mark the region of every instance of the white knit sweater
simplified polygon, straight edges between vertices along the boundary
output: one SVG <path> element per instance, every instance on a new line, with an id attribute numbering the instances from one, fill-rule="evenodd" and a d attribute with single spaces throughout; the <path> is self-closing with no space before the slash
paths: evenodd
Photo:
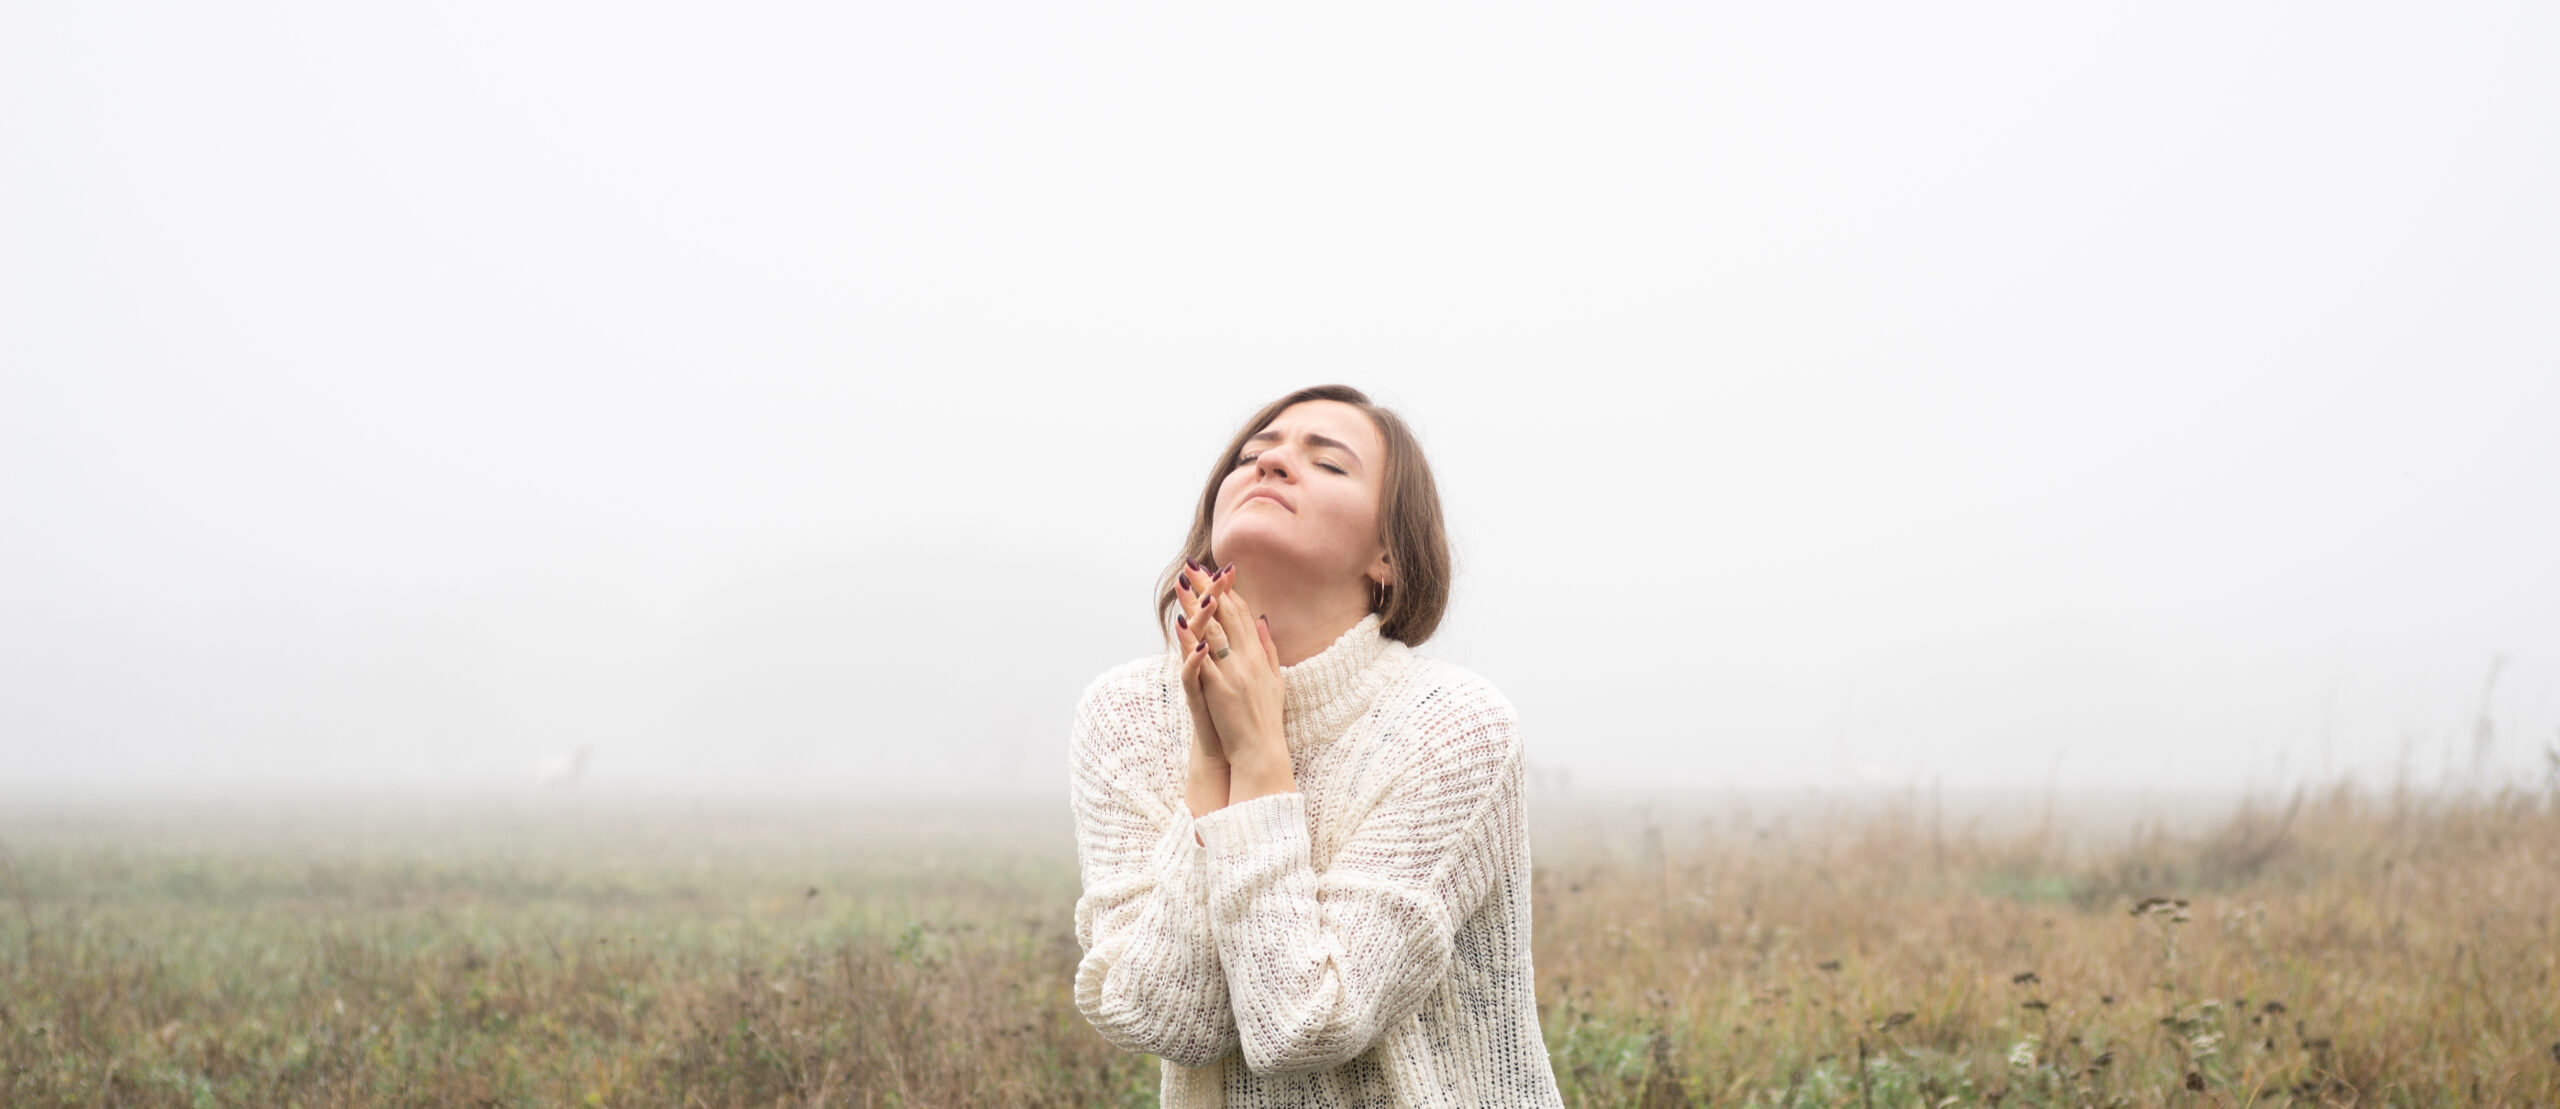
<path id="1" fill-rule="evenodd" d="M 1114 666 L 1084 689 L 1074 722 L 1071 785 L 1083 886 L 1074 921 L 1084 953 L 1073 983 L 1078 1008 L 1113 1044 L 1162 1056 L 1164 1107 L 1561 1107 L 1538 1023 L 1531 960 L 1530 861 L 1522 807 L 1522 749 L 1513 706 L 1483 678 L 1382 635 L 1373 612 L 1318 654 L 1283 670 L 1285 734 L 1298 789 L 1191 817 L 1184 795 L 1192 728 L 1173 653 Z"/>

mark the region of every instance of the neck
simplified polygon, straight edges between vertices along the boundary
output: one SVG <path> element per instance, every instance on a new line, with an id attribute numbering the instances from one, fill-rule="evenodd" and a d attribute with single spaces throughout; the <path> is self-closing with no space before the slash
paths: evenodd
<path id="1" fill-rule="evenodd" d="M 1266 569 L 1257 573 L 1240 559 L 1236 562 L 1234 595 L 1244 600 L 1247 620 L 1265 616 L 1281 666 L 1293 666 L 1327 648 L 1369 612 L 1367 589 L 1359 584 L 1315 583 L 1291 578 Z"/>

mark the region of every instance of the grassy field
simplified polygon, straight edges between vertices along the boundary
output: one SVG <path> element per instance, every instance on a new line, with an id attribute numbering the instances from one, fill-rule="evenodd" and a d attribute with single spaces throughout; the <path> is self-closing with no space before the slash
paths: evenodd
<path id="1" fill-rule="evenodd" d="M 1074 860 L 1063 804 L 951 805 L 602 799 L 117 804 L 13 799 L 0 814 L 0 1105 L 1142 1106 L 1154 1104 L 1155 1061 L 1107 1047 L 1072 1008 Z M 2379 798 L 2341 789 L 2258 802 L 2205 823 L 2147 824 L 2072 803 L 1938 805 L 1927 799 L 1542 803 L 1535 809 L 1537 982 L 1552 1057 L 1570 1105 L 2560 1105 L 2560 800 L 2546 793 Z"/>

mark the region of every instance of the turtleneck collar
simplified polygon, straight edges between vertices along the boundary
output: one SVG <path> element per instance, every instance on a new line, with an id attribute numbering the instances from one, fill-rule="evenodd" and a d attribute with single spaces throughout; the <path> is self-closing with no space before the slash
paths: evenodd
<path id="1" fill-rule="evenodd" d="M 1381 634 L 1382 615 L 1372 611 L 1344 632 L 1331 645 L 1295 665 L 1279 668 L 1284 685 L 1284 726 L 1291 749 L 1324 744 L 1339 736 L 1368 706 L 1388 676 L 1386 662 L 1402 644 Z"/>

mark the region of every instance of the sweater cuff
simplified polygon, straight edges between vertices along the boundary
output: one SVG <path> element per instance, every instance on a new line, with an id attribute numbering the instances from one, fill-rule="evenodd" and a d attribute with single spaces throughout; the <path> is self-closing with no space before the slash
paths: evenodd
<path id="1" fill-rule="evenodd" d="M 1290 790 L 1231 805 L 1194 819 L 1193 824 L 1212 859 L 1223 861 L 1245 859 L 1277 847 L 1294 848 L 1299 855 L 1306 855 L 1310 841 L 1303 793 Z"/>
<path id="2" fill-rule="evenodd" d="M 1152 849 L 1155 861 L 1154 872 L 1160 876 L 1172 874 L 1176 870 L 1195 870 L 1205 863 L 1201 842 L 1194 837 L 1194 818 L 1186 806 L 1176 803 L 1173 817 L 1162 831 Z"/>

